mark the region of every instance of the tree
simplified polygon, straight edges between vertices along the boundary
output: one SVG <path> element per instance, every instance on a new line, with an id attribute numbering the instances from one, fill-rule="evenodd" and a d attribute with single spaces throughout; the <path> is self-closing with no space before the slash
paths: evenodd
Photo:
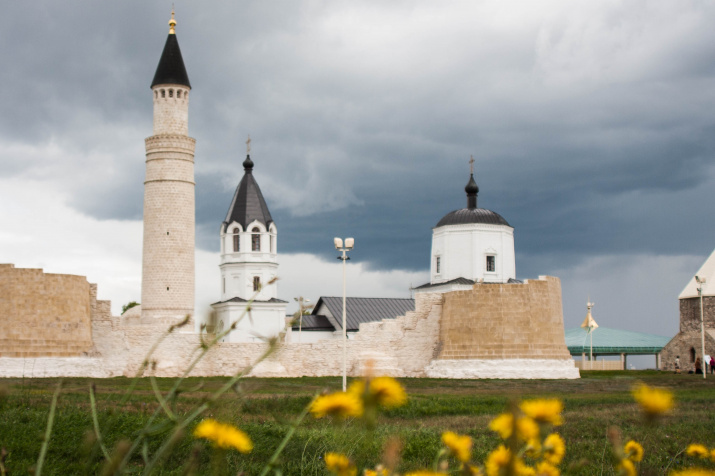
<path id="1" fill-rule="evenodd" d="M 135 301 L 132 301 L 122 306 L 122 315 L 127 311 L 132 308 L 141 304 Z"/>

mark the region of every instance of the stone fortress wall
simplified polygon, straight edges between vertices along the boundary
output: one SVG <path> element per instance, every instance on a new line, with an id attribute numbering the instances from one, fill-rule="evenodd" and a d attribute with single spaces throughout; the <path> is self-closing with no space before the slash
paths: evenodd
<path id="1" fill-rule="evenodd" d="M 96 286 L 88 283 L 86 277 L 61 274 L 46 274 L 40 269 L 19 269 L 10 264 L 0 264 L 0 357 L 75 356 L 86 354 L 92 348 L 91 315 L 91 294 L 96 292 Z"/>
<path id="2" fill-rule="evenodd" d="M 679 332 L 663 349 L 661 353 L 661 369 L 675 371 L 675 358 L 679 356 L 681 371 L 686 373 L 694 368 L 695 359 L 701 355 L 702 338 L 700 328 L 700 300 L 697 296 L 693 298 L 684 298 L 679 300 L 680 316 L 680 323 Z M 705 330 L 705 355 L 715 356 L 715 296 L 703 296 L 703 318 Z"/>
<path id="3" fill-rule="evenodd" d="M 499 285 L 476 285 L 472 291 L 461 291 L 459 296 L 425 293 L 418 293 L 414 311 L 398 318 L 363 324 L 354 339 L 348 341 L 348 375 L 360 376 L 369 364 L 377 374 L 399 377 L 425 377 L 427 368 L 454 346 L 450 340 L 443 341 L 441 335 L 451 339 L 451 326 L 469 316 L 479 319 L 497 319 L 505 328 L 510 326 L 511 314 L 503 316 L 490 312 L 481 317 L 472 313 L 470 295 L 480 295 L 476 299 L 486 305 L 490 303 L 483 300 L 500 286 L 524 289 L 513 313 L 524 320 L 526 334 L 548 333 L 549 321 L 537 317 L 527 318 L 528 309 L 540 300 L 556 299 L 554 292 L 558 293 L 560 311 L 560 284 L 557 278 L 544 277 L 523 284 Z M 81 353 L 54 355 L 50 352 L 0 357 L 0 377 L 42 377 L 75 376 L 96 377 L 133 376 L 141 366 L 149 349 L 165 332 L 168 326 L 141 317 L 141 308 L 135 307 L 120 317 L 111 315 L 109 302 L 96 300 L 96 286 L 87 284 L 85 296 L 91 325 L 91 341 L 79 340 L 85 350 Z M 275 352 L 253 369 L 250 375 L 268 377 L 333 376 L 342 374 L 342 339 L 309 343 L 281 343 Z M 201 336 L 193 332 L 193 325 L 176 330 L 163 340 L 150 359 L 151 365 L 146 374 L 168 377 L 180 375 L 200 349 Z M 236 374 L 258 361 L 267 348 L 265 343 L 221 343 L 214 346 L 192 372 L 193 376 L 219 376 Z M 469 342 L 481 342 L 469 336 L 485 326 L 471 326 L 472 332 L 461 332 L 459 345 Z M 18 346 L 34 337 L 29 329 L 16 338 Z M 555 335 L 554 348 L 542 354 L 560 358 L 558 339 Z M 572 360 L 568 356 L 559 361 L 570 367 L 578 375 Z M 6 274 L 8 267 L 1 267 L 0 274 Z M 47 314 L 38 309 L 38 319 Z M 563 327 L 554 325 L 556 332 L 562 332 Z M 564 378 L 557 371 L 552 378 Z M 515 292 L 508 288 L 500 294 Z M 90 335 L 86 325 L 84 335 Z M 537 353 L 537 348 L 528 353 Z M 507 338 L 508 332 L 501 334 Z"/>

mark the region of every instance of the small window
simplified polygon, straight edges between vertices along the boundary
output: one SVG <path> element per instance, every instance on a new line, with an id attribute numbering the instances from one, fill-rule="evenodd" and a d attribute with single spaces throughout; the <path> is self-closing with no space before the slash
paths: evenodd
<path id="1" fill-rule="evenodd" d="M 695 362 L 696 357 L 696 353 L 695 349 L 691 347 L 690 352 L 690 360 L 691 362 Z"/>
<path id="2" fill-rule="evenodd" d="M 260 245 L 260 230 L 256 227 L 255 226 L 252 230 L 252 251 L 260 251 L 261 246 Z"/>
<path id="3" fill-rule="evenodd" d="M 177 90 L 177 98 L 181 98 L 181 90 Z"/>
<path id="4" fill-rule="evenodd" d="M 240 241 L 239 228 L 235 228 L 233 232 L 233 252 L 239 252 L 240 250 Z"/>
<path id="5" fill-rule="evenodd" d="M 495 272 L 496 270 L 495 260 L 495 256 L 491 255 L 487 255 L 489 256 L 486 256 L 486 271 L 489 272 Z"/>
<path id="6" fill-rule="evenodd" d="M 163 88 L 161 91 L 161 97 L 163 98 L 167 97 L 165 96 L 166 92 Z"/>
<path id="7" fill-rule="evenodd" d="M 226 289 L 226 283 L 225 276 L 222 281 L 222 291 L 225 295 Z"/>
<path id="8" fill-rule="evenodd" d="M 169 89 L 169 98 L 173 98 L 173 89 Z"/>
<path id="9" fill-rule="evenodd" d="M 270 251 L 273 253 L 275 253 L 275 236 L 271 234 L 270 237 Z"/>
<path id="10" fill-rule="evenodd" d="M 256 292 L 260 291 L 261 287 L 260 277 L 256 276 L 254 276 L 253 281 L 253 291 Z"/>
<path id="11" fill-rule="evenodd" d="M 155 98 L 158 98 L 158 91 L 154 91 L 155 95 Z"/>
<path id="12" fill-rule="evenodd" d="M 437 256 L 435 262 L 435 270 L 436 274 L 440 274 L 441 270 L 441 257 Z"/>

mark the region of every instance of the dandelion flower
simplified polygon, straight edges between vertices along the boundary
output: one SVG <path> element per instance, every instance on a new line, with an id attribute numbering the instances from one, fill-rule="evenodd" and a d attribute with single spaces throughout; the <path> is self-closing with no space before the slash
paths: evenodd
<path id="1" fill-rule="evenodd" d="M 213 442 L 213 444 L 221 448 L 234 448 L 242 453 L 248 453 L 252 450 L 253 445 L 250 439 L 245 433 L 231 425 L 218 422 L 212 419 L 207 419 L 199 423 L 194 430 L 193 434 L 195 438 L 203 438 Z"/>
<path id="2" fill-rule="evenodd" d="M 515 460 L 514 470 L 514 474 L 518 476 L 536 476 L 536 471 L 533 467 L 526 465 L 521 459 Z"/>
<path id="3" fill-rule="evenodd" d="M 617 467 L 618 474 L 622 476 L 637 476 L 636 468 L 634 464 L 631 460 L 626 458 L 622 460 Z"/>
<path id="4" fill-rule="evenodd" d="M 387 408 L 392 408 L 401 406 L 405 404 L 407 400 L 407 396 L 405 391 L 401 384 L 391 377 L 379 377 L 371 380 L 369 386 L 370 393 L 375 396 L 378 403 L 380 405 Z"/>
<path id="5" fill-rule="evenodd" d="M 673 395 L 670 391 L 649 387 L 644 384 L 638 384 L 632 391 L 634 398 L 648 417 L 654 417 L 670 411 L 674 404 Z"/>
<path id="6" fill-rule="evenodd" d="M 481 468 L 476 466 L 468 465 L 466 466 L 467 470 L 467 473 L 471 476 L 484 476 L 484 474 Z"/>
<path id="7" fill-rule="evenodd" d="M 325 460 L 326 468 L 331 472 L 339 476 L 354 476 L 357 474 L 357 470 L 348 457 L 342 454 L 336 453 L 325 453 Z"/>
<path id="8" fill-rule="evenodd" d="M 711 462 L 715 463 L 715 449 L 714 449 L 710 451 L 710 453 L 709 457 Z"/>
<path id="9" fill-rule="evenodd" d="M 459 435 L 450 431 L 448 431 L 443 433 L 441 438 L 443 443 L 458 460 L 464 463 L 470 460 L 471 454 L 472 441 L 470 437 L 465 435 Z"/>
<path id="10" fill-rule="evenodd" d="M 703 458 L 707 458 L 711 455 L 708 450 L 704 445 L 700 444 L 692 444 L 687 447 L 686 452 L 688 456 Z"/>
<path id="11" fill-rule="evenodd" d="M 558 399 L 539 399 L 535 400 L 528 400 L 521 403 L 520 407 L 524 414 L 539 423 L 548 423 L 557 426 L 561 425 L 562 423 L 561 413 L 563 409 L 563 403 Z"/>
<path id="12" fill-rule="evenodd" d="M 634 462 L 638 462 L 642 461 L 643 456 L 644 452 L 642 445 L 632 440 L 625 444 L 624 448 L 624 452 L 627 458 Z"/>
<path id="13" fill-rule="evenodd" d="M 558 468 L 546 461 L 540 461 L 536 466 L 536 476 L 559 476 L 560 472 Z"/>
<path id="14" fill-rule="evenodd" d="M 374 469 L 376 470 L 366 469 L 364 471 L 363 476 L 389 476 L 389 471 L 385 468 L 381 468 L 383 469 Z"/>
<path id="15" fill-rule="evenodd" d="M 336 392 L 334 393 L 318 397 L 312 404 L 310 410 L 315 418 L 321 418 L 327 415 L 335 416 L 343 418 L 350 417 L 358 417 L 362 415 L 363 411 L 363 407 L 362 400 L 355 394 L 347 392 Z"/>
<path id="16" fill-rule="evenodd" d="M 562 437 L 556 433 L 552 433 L 545 438 L 543 447 L 544 449 L 544 460 L 551 464 L 556 465 L 560 464 L 565 454 L 565 443 Z"/>
<path id="17" fill-rule="evenodd" d="M 405 476 L 443 476 L 446 474 L 441 472 L 436 472 L 428 470 L 419 470 L 417 471 L 416 471 L 405 474 Z"/>
<path id="18" fill-rule="evenodd" d="M 489 429 L 499 434 L 502 439 L 506 439 L 510 437 L 512 433 L 514 417 L 511 413 L 503 413 L 490 422 Z M 517 436 L 523 441 L 530 441 L 536 438 L 539 434 L 539 428 L 535 421 L 529 417 L 519 417 L 517 420 Z"/>
<path id="19" fill-rule="evenodd" d="M 485 463 L 485 467 L 487 476 L 499 476 L 502 469 L 507 467 L 511 458 L 511 451 L 503 445 L 500 445 L 488 455 Z"/>
<path id="20" fill-rule="evenodd" d="M 678 471 L 673 472 L 668 476 L 715 476 L 715 471 L 698 468 L 689 469 Z"/>

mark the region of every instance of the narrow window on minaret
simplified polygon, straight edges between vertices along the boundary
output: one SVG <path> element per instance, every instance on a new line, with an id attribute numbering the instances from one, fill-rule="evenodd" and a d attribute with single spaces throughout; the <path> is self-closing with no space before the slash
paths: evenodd
<path id="1" fill-rule="evenodd" d="M 261 246 L 260 245 L 260 230 L 256 227 L 255 226 L 252 230 L 252 251 L 260 251 Z"/>
<path id="2" fill-rule="evenodd" d="M 441 270 L 441 259 L 438 255 L 436 258 L 435 267 L 435 274 L 440 274 Z"/>
<path id="3" fill-rule="evenodd" d="M 256 276 L 253 279 L 253 291 L 256 292 L 260 291 L 261 286 L 260 277 Z"/>
<path id="4" fill-rule="evenodd" d="M 237 227 L 233 232 L 233 251 L 235 252 L 239 252 L 240 250 L 240 241 L 239 230 Z"/>
<path id="5" fill-rule="evenodd" d="M 173 96 L 173 89 L 169 89 L 169 98 L 172 98 Z"/>

